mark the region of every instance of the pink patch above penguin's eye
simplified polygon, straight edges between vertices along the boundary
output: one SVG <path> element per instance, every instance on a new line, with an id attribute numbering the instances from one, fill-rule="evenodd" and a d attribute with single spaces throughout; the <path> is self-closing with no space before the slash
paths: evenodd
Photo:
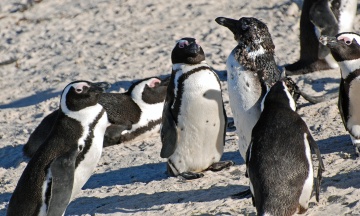
<path id="1" fill-rule="evenodd" d="M 148 84 L 148 85 L 150 88 L 154 88 L 157 84 L 160 84 L 162 82 L 158 79 L 152 79 Z"/>
<path id="2" fill-rule="evenodd" d="M 346 36 L 340 36 L 336 39 L 340 40 L 344 40 L 344 42 L 348 45 L 350 45 L 352 42 L 352 38 L 350 38 Z"/>
<path id="3" fill-rule="evenodd" d="M 186 44 L 187 45 L 188 45 L 188 41 L 184 40 L 181 40 L 178 42 L 179 46 L 178 44 L 179 48 L 184 48 Z"/>

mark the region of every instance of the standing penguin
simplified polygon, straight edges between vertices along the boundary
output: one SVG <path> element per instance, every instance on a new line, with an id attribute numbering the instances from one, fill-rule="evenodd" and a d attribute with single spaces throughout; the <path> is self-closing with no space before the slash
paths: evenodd
<path id="1" fill-rule="evenodd" d="M 218 17 L 215 21 L 219 24 L 224 26 L 230 29 L 234 35 L 234 37 L 238 44 L 232 51 L 229 56 L 226 63 L 228 87 L 231 110 L 233 114 L 236 128 L 239 139 L 238 143 L 241 156 L 245 160 L 245 155 L 251 140 L 251 130 L 258 120 L 261 112 L 260 107 L 261 100 L 269 88 L 283 76 L 277 66 L 274 57 L 274 45 L 267 27 L 264 23 L 254 18 L 243 17 L 237 20 L 222 17 Z"/>
<path id="2" fill-rule="evenodd" d="M 252 132 L 252 140 L 248 149 L 246 159 L 247 173 L 250 180 L 250 187 L 254 204 L 258 215 L 265 215 L 288 216 L 298 213 L 304 213 L 308 207 L 308 203 L 312 193 L 314 179 L 311 150 L 315 151 L 319 162 L 316 190 L 316 198 L 318 202 L 321 178 L 324 167 L 318 146 L 309 131 L 306 124 L 296 112 L 296 106 L 292 96 L 294 94 L 295 84 L 292 80 L 285 78 L 275 84 L 265 96 L 261 105 L 262 109 L 261 115 Z"/>
<path id="3" fill-rule="evenodd" d="M 334 58 L 339 64 L 341 71 L 341 78 L 339 90 L 339 96 L 338 105 L 344 126 L 349 133 L 357 155 L 360 156 L 360 111 L 359 107 L 360 101 L 359 93 L 360 89 L 360 35 L 352 32 L 339 33 L 335 37 L 327 36 L 320 36 L 320 42 L 329 47 Z"/>
<path id="4" fill-rule="evenodd" d="M 163 80 L 157 77 L 149 77 L 136 82 L 131 85 L 127 92 L 123 93 L 103 93 L 100 97 L 99 102 L 105 109 L 108 115 L 109 121 L 113 123 L 107 129 L 105 133 L 103 147 L 104 147 L 136 140 L 151 136 L 159 132 L 162 113 L 162 109 L 165 99 L 167 87 L 169 80 L 168 78 Z M 56 110 L 45 117 L 30 136 L 23 148 L 24 154 L 28 157 L 32 157 L 41 144 L 44 142 L 58 116 L 59 110 Z"/>
<path id="5" fill-rule="evenodd" d="M 7 213 L 8 216 L 31 215 L 62 215 L 71 199 L 74 195 L 87 181 L 101 156 L 103 139 L 106 128 L 109 124 L 106 112 L 98 102 L 100 95 L 108 85 L 107 83 L 92 83 L 85 81 L 75 81 L 66 86 L 61 95 L 61 105 L 56 122 L 53 126 L 51 132 L 47 137 L 44 144 L 40 146 L 38 150 L 29 162 L 20 179 L 10 200 Z"/>
<path id="6" fill-rule="evenodd" d="M 354 21 L 357 9 L 357 0 L 304 0 L 302 10 L 300 22 L 300 59 L 296 62 L 289 65 L 285 65 L 287 75 L 303 74 L 319 70 L 324 70 L 339 67 L 331 55 L 329 49 L 318 41 L 319 35 L 334 35 L 340 32 L 345 32 L 352 31 Z"/>
<path id="7" fill-rule="evenodd" d="M 176 43 L 172 52 L 171 57 L 173 63 L 171 76 L 163 111 L 161 133 L 162 148 L 161 153 L 161 158 L 168 158 L 168 174 L 175 176 L 181 175 L 186 179 L 202 178 L 203 174 L 199 173 L 207 169 L 217 171 L 233 165 L 232 161 L 219 162 L 223 152 L 223 148 L 225 140 L 226 124 L 227 120 L 223 103 L 221 87 L 219 79 L 215 73 L 206 63 L 204 51 L 194 38 L 183 38 Z"/>

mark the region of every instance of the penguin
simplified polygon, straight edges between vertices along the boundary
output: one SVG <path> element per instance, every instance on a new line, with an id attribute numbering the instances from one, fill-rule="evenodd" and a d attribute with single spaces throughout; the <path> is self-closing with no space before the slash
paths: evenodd
<path id="1" fill-rule="evenodd" d="M 223 17 L 219 17 L 214 20 L 219 24 L 226 27 L 234 33 L 234 38 L 238 44 L 232 51 L 227 59 L 226 65 L 228 88 L 231 109 L 232 111 L 238 137 L 239 150 L 242 157 L 245 161 L 247 150 L 251 140 L 251 131 L 259 118 L 261 113 L 260 106 L 262 99 L 269 88 L 284 75 L 277 67 L 274 57 L 274 53 L 275 45 L 274 45 L 266 24 L 253 17 L 243 17 L 238 20 Z"/>
<path id="2" fill-rule="evenodd" d="M 106 147 L 122 143 L 128 143 L 134 141 L 139 140 L 159 134 L 162 113 L 162 109 L 165 99 L 167 87 L 170 78 L 161 79 L 157 77 L 150 77 L 137 81 L 131 85 L 127 92 L 123 93 L 104 93 L 100 95 L 99 103 L 104 107 L 108 114 L 109 120 L 114 123 L 109 126 L 105 133 L 103 147 Z M 23 148 L 24 155 L 30 158 L 34 155 L 36 151 L 50 133 L 52 126 L 56 120 L 59 112 L 59 108 L 44 118 L 30 136 Z"/>
<path id="3" fill-rule="evenodd" d="M 85 183 L 90 176 L 100 157 L 102 150 L 102 144 L 105 131 L 109 123 L 106 112 L 98 102 L 100 94 L 110 86 L 106 83 L 93 83 L 86 81 L 76 81 L 67 85 L 62 92 L 60 102 L 60 109 L 56 121 L 52 127 L 51 133 L 47 137 L 43 145 L 41 145 L 29 162 L 22 174 L 8 204 L 7 216 L 32 215 L 63 215 L 68 204 L 75 194 Z"/>
<path id="4" fill-rule="evenodd" d="M 357 0 L 304 0 L 302 10 L 300 21 L 300 59 L 296 62 L 285 66 L 287 75 L 294 75 L 310 73 L 314 71 L 331 69 L 339 67 L 338 65 L 332 56 L 329 49 L 318 41 L 319 35 L 333 35 L 342 32 L 352 31 L 354 21 L 357 9 Z"/>
<path id="5" fill-rule="evenodd" d="M 360 35 L 352 32 L 344 32 L 338 34 L 334 37 L 324 35 L 319 38 L 320 42 L 331 50 L 331 54 L 338 63 L 340 67 L 341 73 L 340 87 L 339 88 L 338 106 L 345 129 L 349 132 L 352 142 L 355 147 L 356 156 L 360 156 L 360 116 L 359 107 L 360 99 L 358 95 L 360 88 Z"/>
<path id="6" fill-rule="evenodd" d="M 181 176 L 187 180 L 199 178 L 203 176 L 202 171 L 207 170 L 218 171 L 235 164 L 231 161 L 220 161 L 223 151 L 225 141 L 226 125 L 227 119 L 224 107 L 220 82 L 218 77 L 205 61 L 205 55 L 201 46 L 197 43 L 195 38 L 186 37 L 179 40 L 176 44 L 171 53 L 172 67 L 172 71 L 163 110 L 162 120 L 162 124 L 160 132 L 162 144 L 160 156 L 167 159 L 167 171 L 170 176 Z"/>
<path id="7" fill-rule="evenodd" d="M 261 104 L 262 112 L 258 121 L 252 131 L 252 139 L 246 155 L 246 162 L 247 174 L 250 180 L 250 188 L 254 205 L 257 211 L 257 215 L 268 215 L 289 216 L 299 212 L 301 214 L 307 211 L 309 201 L 312 193 L 314 181 L 314 177 L 311 151 L 315 152 L 319 162 L 318 173 L 316 183 L 316 199 L 319 200 L 320 183 L 322 178 L 322 173 L 325 169 L 317 144 L 313 138 L 306 124 L 296 112 L 296 105 L 293 98 L 295 82 L 288 78 L 284 78 L 274 84 L 265 96 Z"/>

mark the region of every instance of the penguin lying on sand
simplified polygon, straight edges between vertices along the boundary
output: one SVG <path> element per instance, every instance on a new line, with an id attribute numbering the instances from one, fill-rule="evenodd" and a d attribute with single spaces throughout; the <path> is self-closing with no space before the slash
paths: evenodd
<path id="1" fill-rule="evenodd" d="M 344 126 L 350 134 L 357 156 L 360 156 L 360 99 L 359 95 L 360 89 L 360 35 L 352 32 L 346 32 L 335 35 L 335 37 L 327 36 L 320 36 L 320 42 L 329 47 L 334 58 L 339 64 L 341 71 L 341 78 L 339 92 L 339 98 L 338 105 Z"/>
<path id="2" fill-rule="evenodd" d="M 308 207 L 308 203 L 312 193 L 314 179 L 311 150 L 315 152 L 319 161 L 319 165 L 316 186 L 316 198 L 318 202 L 319 196 L 320 184 L 324 167 L 319 149 L 306 124 L 296 112 L 296 106 L 293 97 L 295 87 L 295 83 L 290 79 L 285 78 L 275 84 L 265 96 L 262 103 L 262 112 L 258 121 L 252 131 L 252 139 L 247 154 L 246 159 L 247 173 L 250 180 L 250 187 L 253 199 L 253 203 L 257 210 L 257 215 L 265 215 L 288 216 L 298 213 L 305 213 Z"/>
<path id="3" fill-rule="evenodd" d="M 104 93 L 100 96 L 99 103 L 104 107 L 108 114 L 109 120 L 114 123 L 107 128 L 104 139 L 104 147 L 127 142 L 151 136 L 159 131 L 162 113 L 162 109 L 166 95 L 166 91 L 169 79 L 162 80 L 156 77 L 151 77 L 139 81 L 132 84 L 126 93 Z M 24 154 L 29 157 L 33 156 L 38 148 L 44 141 L 51 130 L 52 126 L 56 120 L 59 110 L 57 110 L 45 117 L 42 121 L 30 136 L 28 142 L 24 145 L 23 150 Z"/>
<path id="4" fill-rule="evenodd" d="M 261 112 L 260 108 L 260 104 L 265 94 L 270 87 L 281 78 L 285 76 L 278 68 L 275 61 L 274 54 L 275 47 L 267 27 L 264 23 L 255 18 L 249 17 L 243 17 L 238 20 L 223 17 L 219 17 L 214 20 L 219 24 L 228 28 L 234 33 L 234 38 L 238 44 L 232 51 L 229 56 L 226 63 L 228 87 L 231 109 L 234 116 L 235 125 L 237 130 L 239 149 L 241 156 L 245 160 L 245 155 L 251 140 L 251 133 L 252 129 L 258 120 Z M 328 95 L 316 97 L 304 93 L 297 89 L 297 97 L 298 93 L 311 103 L 318 103 L 333 97 L 335 95 Z"/>
<path id="5" fill-rule="evenodd" d="M 226 123 L 227 119 L 223 103 L 221 87 L 219 79 L 215 72 L 206 64 L 204 51 L 194 38 L 183 38 L 176 43 L 172 51 L 171 58 L 173 64 L 171 78 L 168 89 L 163 111 L 161 134 L 162 147 L 161 152 L 161 158 L 168 158 L 168 174 L 175 176 L 179 175 L 187 179 L 193 179 L 203 177 L 202 171 L 207 170 L 218 171 L 234 164 L 232 161 L 219 161 L 223 153 L 223 148 L 225 141 Z"/>
<path id="6" fill-rule="evenodd" d="M 329 48 L 319 43 L 318 38 L 322 35 L 334 35 L 340 32 L 352 31 L 353 23 L 355 19 L 357 4 L 357 0 L 304 0 L 302 10 L 300 22 L 300 59 L 296 62 L 289 65 L 285 65 L 287 75 L 303 74 L 315 71 L 336 68 L 338 67 L 330 52 Z"/>
<path id="7" fill-rule="evenodd" d="M 98 102 L 100 94 L 110 85 L 106 83 L 92 83 L 85 81 L 78 81 L 68 84 L 62 92 L 59 113 L 50 133 L 29 162 L 20 179 L 10 200 L 7 212 L 7 216 L 32 215 L 63 215 L 69 202 L 87 181 L 101 156 L 103 139 L 106 128 L 110 124 L 105 110 Z"/>

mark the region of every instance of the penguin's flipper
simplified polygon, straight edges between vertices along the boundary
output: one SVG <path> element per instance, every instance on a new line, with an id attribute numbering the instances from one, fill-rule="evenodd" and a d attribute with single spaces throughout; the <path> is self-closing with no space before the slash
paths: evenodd
<path id="1" fill-rule="evenodd" d="M 319 162 L 318 169 L 317 178 L 315 183 L 316 183 L 315 191 L 316 193 L 316 199 L 318 203 L 319 201 L 320 187 L 322 179 L 322 172 L 325 171 L 324 163 L 323 162 L 320 151 L 316 142 L 313 138 L 309 132 L 307 136 L 307 137 L 310 147 L 315 153 L 317 156 Z"/>
<path id="2" fill-rule="evenodd" d="M 335 16 L 329 6 L 328 0 L 320 0 L 313 4 L 313 5 L 310 10 L 309 15 L 310 20 L 318 31 L 319 35 L 317 36 L 324 35 L 329 35 L 334 36 L 337 34 L 338 28 L 337 30 L 338 23 Z M 323 59 L 328 55 L 330 54 L 330 49 L 320 43 L 319 44 L 318 57 L 319 59 Z"/>
<path id="3" fill-rule="evenodd" d="M 31 158 L 35 153 L 40 146 L 45 141 L 47 137 L 50 133 L 58 117 L 59 111 L 59 109 L 54 111 L 50 114 L 45 117 L 36 128 L 30 136 L 27 142 L 24 146 L 23 148 L 23 152 L 25 156 Z"/>
<path id="4" fill-rule="evenodd" d="M 339 95 L 338 106 L 341 118 L 346 130 L 347 130 L 347 123 L 346 119 L 348 119 L 348 117 L 349 113 L 347 108 L 345 107 L 349 107 L 348 101 L 349 101 L 348 95 L 346 93 L 344 85 L 344 79 L 341 78 L 339 89 Z"/>
<path id="5" fill-rule="evenodd" d="M 300 90 L 299 91 L 300 95 L 306 100 L 311 103 L 314 104 L 319 103 L 321 102 L 330 100 L 335 98 L 338 97 L 338 92 L 334 92 L 325 94 L 320 96 L 312 96 Z"/>
<path id="6" fill-rule="evenodd" d="M 76 158 L 79 152 L 77 148 L 69 151 L 53 160 L 50 166 L 51 174 L 52 172 L 51 196 L 49 205 L 47 215 L 63 215 L 66 209 L 68 204 L 69 204 L 72 193 L 74 179 L 75 167 Z"/>
<path id="7" fill-rule="evenodd" d="M 178 138 L 177 131 L 177 127 L 175 121 L 171 112 L 171 109 L 169 101 L 165 101 L 164 108 L 162 118 L 161 135 L 162 147 L 160 156 L 163 158 L 167 158 L 171 156 L 174 152 L 176 148 L 177 144 L 177 136 Z"/>
<path id="8" fill-rule="evenodd" d="M 120 124 L 122 125 L 117 124 L 113 124 L 108 127 L 107 128 L 105 132 L 103 144 L 103 147 L 106 147 L 114 145 L 121 143 L 121 141 L 120 139 L 122 135 L 122 131 L 123 132 L 127 130 L 131 130 L 132 126 L 133 125 L 129 122 L 128 124 Z"/>

